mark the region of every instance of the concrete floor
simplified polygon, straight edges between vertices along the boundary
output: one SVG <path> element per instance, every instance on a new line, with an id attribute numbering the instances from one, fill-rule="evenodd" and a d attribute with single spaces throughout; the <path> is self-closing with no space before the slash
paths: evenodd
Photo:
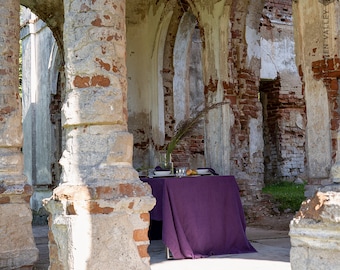
<path id="1" fill-rule="evenodd" d="M 256 253 L 215 256 L 203 259 L 167 260 L 165 248 L 161 240 L 152 240 L 149 248 L 149 252 L 151 259 L 151 270 L 193 270 L 223 270 L 227 269 L 234 270 L 234 269 L 241 270 L 246 269 L 257 270 L 291 270 L 289 253 L 290 251 L 290 240 L 287 231 L 277 231 L 248 227 L 247 234 L 249 240 L 257 251 Z M 48 242 L 47 236 L 48 230 L 48 226 L 34 226 L 33 231 L 37 247 L 39 250 L 39 259 L 34 268 L 36 270 L 47 270 L 49 265 Z"/>
<path id="2" fill-rule="evenodd" d="M 249 240 L 257 251 L 256 253 L 252 253 L 231 255 L 221 255 L 202 259 L 170 260 L 166 260 L 165 248 L 161 240 L 151 241 L 149 252 L 151 259 L 151 270 L 170 270 L 174 269 L 179 270 L 189 270 L 193 269 L 198 270 L 223 270 L 227 269 L 234 270 L 234 269 L 241 270 L 246 269 L 257 270 L 291 270 L 289 253 L 290 251 L 290 240 L 288 234 L 288 232 L 267 230 L 249 227 L 247 230 L 247 235 Z"/>

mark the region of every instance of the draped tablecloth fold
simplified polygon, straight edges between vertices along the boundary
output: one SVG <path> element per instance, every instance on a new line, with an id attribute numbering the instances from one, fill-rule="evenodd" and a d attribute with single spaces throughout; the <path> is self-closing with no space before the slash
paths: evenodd
<path id="1" fill-rule="evenodd" d="M 199 177 L 166 178 L 142 179 L 150 184 L 157 201 L 156 206 L 151 212 L 151 219 L 163 220 L 162 238 L 164 243 L 170 250 L 175 259 L 208 257 L 214 255 L 245 253 L 256 252 L 246 237 L 246 225 L 242 206 L 239 194 L 238 186 L 233 176 L 201 176 Z"/>

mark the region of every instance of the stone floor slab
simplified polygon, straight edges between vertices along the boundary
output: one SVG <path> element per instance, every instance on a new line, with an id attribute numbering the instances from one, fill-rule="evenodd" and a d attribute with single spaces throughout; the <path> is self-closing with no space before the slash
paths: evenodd
<path id="1" fill-rule="evenodd" d="M 247 227 L 247 237 L 258 252 L 254 253 L 214 256 L 207 258 L 199 259 L 171 260 L 167 260 L 165 247 L 161 240 L 152 240 L 149 248 L 149 252 L 151 259 L 151 270 L 186 270 L 190 269 L 201 270 L 213 269 L 215 270 L 236 269 L 241 270 L 245 269 L 260 270 L 290 270 L 290 240 L 287 231 L 276 231 L 258 228 Z M 33 232 L 37 247 L 39 250 L 39 259 L 35 266 L 34 270 L 47 270 L 49 265 L 48 248 L 48 237 L 47 239 L 48 230 L 48 226 L 33 226 Z"/>

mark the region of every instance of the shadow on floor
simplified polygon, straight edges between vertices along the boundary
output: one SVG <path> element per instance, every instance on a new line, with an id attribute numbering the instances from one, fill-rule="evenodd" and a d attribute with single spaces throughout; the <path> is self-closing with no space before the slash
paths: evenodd
<path id="1" fill-rule="evenodd" d="M 245 269 L 260 270 L 291 270 L 289 257 L 290 247 L 290 240 L 288 235 L 288 231 L 276 231 L 264 229 L 247 227 L 247 233 L 248 239 L 258 252 L 254 253 L 214 256 L 202 259 L 166 260 L 166 250 L 162 240 L 150 240 L 149 252 L 151 265 L 151 270 L 185 270 L 189 269 L 202 270 L 212 269 L 216 270 L 235 269 L 241 270 Z M 33 269 L 38 270 L 47 270 L 49 266 L 48 233 L 48 226 L 33 226 L 33 232 L 37 248 L 39 249 L 39 258 Z"/>

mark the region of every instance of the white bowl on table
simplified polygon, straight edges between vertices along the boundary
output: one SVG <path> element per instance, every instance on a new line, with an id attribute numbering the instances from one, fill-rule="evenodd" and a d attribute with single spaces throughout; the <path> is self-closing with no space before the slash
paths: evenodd
<path id="1" fill-rule="evenodd" d="M 154 171 L 154 174 L 157 176 L 169 176 L 171 172 L 170 170 L 168 171 Z"/>
<path id="2" fill-rule="evenodd" d="M 209 169 L 204 168 L 201 168 L 196 170 L 197 172 L 197 174 L 202 175 L 210 174 L 210 173 Z"/>

